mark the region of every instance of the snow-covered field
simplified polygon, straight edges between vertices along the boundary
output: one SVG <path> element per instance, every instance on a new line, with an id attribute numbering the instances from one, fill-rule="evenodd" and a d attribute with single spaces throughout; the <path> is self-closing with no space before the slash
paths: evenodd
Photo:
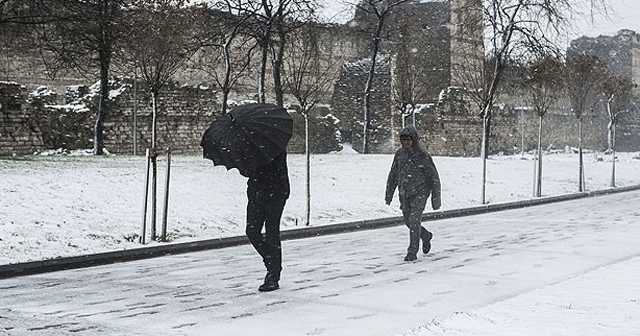
<path id="1" fill-rule="evenodd" d="M 0 159 L 0 264 L 11 263 L 140 247 L 136 240 L 142 220 L 145 161 L 142 157 L 118 156 L 99 157 L 87 156 L 36 156 L 19 159 Z M 170 241 L 178 242 L 244 234 L 246 179 L 233 170 L 228 172 L 223 167 L 214 167 L 211 162 L 195 156 L 174 156 L 172 163 L 168 221 Z M 329 154 L 312 156 L 311 189 L 311 226 L 400 215 L 396 198 L 390 208 L 384 204 L 385 183 L 392 155 Z M 480 205 L 481 160 L 476 158 L 434 157 L 443 185 L 443 210 Z M 488 162 L 487 201 L 494 203 L 531 198 L 534 161 L 528 156 L 493 156 Z M 576 154 L 549 154 L 544 157 L 543 195 L 547 196 L 576 192 L 578 167 Z M 292 195 L 284 210 L 282 229 L 291 229 L 304 225 L 305 207 L 305 163 L 303 155 L 289 155 L 289 161 Z M 611 156 L 600 153 L 585 154 L 586 190 L 608 189 L 611 170 Z M 638 153 L 619 153 L 616 168 L 618 186 L 640 184 Z M 166 161 L 162 157 L 159 163 L 158 226 L 162 215 Z"/>

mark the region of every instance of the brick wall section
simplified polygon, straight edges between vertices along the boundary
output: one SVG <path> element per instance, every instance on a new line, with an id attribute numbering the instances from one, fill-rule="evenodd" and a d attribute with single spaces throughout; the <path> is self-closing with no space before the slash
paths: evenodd
<path id="1" fill-rule="evenodd" d="M 640 151 L 640 110 L 634 109 L 628 113 L 621 115 L 617 125 L 616 136 L 616 148 L 620 151 Z"/>
<path id="2" fill-rule="evenodd" d="M 51 141 L 60 130 L 61 126 L 51 122 L 52 118 L 57 120 L 61 109 L 44 107 L 47 102 L 28 100 L 28 95 L 25 88 L 17 84 L 0 82 L 0 101 L 2 105 L 0 112 L 0 155 L 27 154 L 47 149 L 57 148 L 60 144 Z M 219 109 L 215 91 L 208 89 L 170 86 L 159 94 L 157 124 L 157 147 L 163 150 L 170 146 L 174 152 L 199 152 L 201 135 L 214 118 L 215 112 Z M 112 101 L 110 112 L 106 115 L 104 125 L 105 147 L 110 153 L 133 154 L 133 122 L 134 100 L 133 90 L 129 87 Z M 137 129 L 138 153 L 143 153 L 145 148 L 151 145 L 152 103 L 144 89 L 139 89 L 137 95 Z M 73 125 L 63 124 L 65 133 L 81 134 L 92 132 L 95 119 L 95 105 L 90 102 L 87 111 L 77 113 L 78 124 Z M 75 142 L 66 142 L 65 149 L 77 149 L 78 144 L 90 144 L 92 134 L 86 134 Z"/>
<path id="3" fill-rule="evenodd" d="M 462 115 L 442 116 L 440 119 L 431 123 L 431 127 L 425 131 L 425 143 L 428 150 L 432 155 L 472 156 L 478 155 L 481 141 L 481 124 L 479 118 L 477 121 L 471 120 L 467 117 Z"/>
<path id="4" fill-rule="evenodd" d="M 201 136 L 205 129 L 214 119 L 214 115 L 219 109 L 215 91 L 208 89 L 171 86 L 161 92 L 158 98 L 158 108 L 156 137 L 156 147 L 163 150 L 170 146 L 174 152 L 197 152 L 201 150 L 200 145 Z M 129 87 L 113 103 L 111 112 L 105 119 L 105 148 L 113 153 L 133 153 L 133 129 L 134 99 L 133 90 Z M 142 88 L 137 91 L 137 153 L 144 152 L 144 148 L 151 146 L 152 105 L 150 95 Z"/>
<path id="5" fill-rule="evenodd" d="M 438 116 L 432 120 L 425 121 L 425 142 L 428 146 L 430 153 L 437 155 L 476 156 L 480 154 L 482 127 L 482 120 L 478 117 L 471 119 L 464 114 L 446 113 L 439 112 Z M 519 152 L 522 147 L 522 137 L 524 134 L 524 147 L 526 151 L 532 150 L 537 148 L 539 118 L 531 111 L 521 111 L 508 107 L 493 112 L 489 148 L 490 154 Z M 557 111 L 553 113 L 549 113 L 544 117 L 542 135 L 542 149 L 550 148 L 563 149 L 567 146 L 578 147 L 578 122 L 573 114 Z M 586 114 L 583 118 L 583 148 L 595 150 L 605 150 L 607 146 L 607 116 L 601 113 Z M 617 142 L 617 150 L 622 151 L 638 151 L 637 136 L 640 136 L 640 128 L 625 126 L 621 122 L 618 127 Z M 635 131 L 636 139 L 629 135 Z"/>
<path id="6" fill-rule="evenodd" d="M 39 126 L 34 117 L 34 111 L 30 109 L 27 103 L 27 93 L 26 88 L 16 83 L 6 82 L 0 82 L 0 155 L 6 155 L 32 153 L 37 150 L 43 147 L 43 143 Z"/>

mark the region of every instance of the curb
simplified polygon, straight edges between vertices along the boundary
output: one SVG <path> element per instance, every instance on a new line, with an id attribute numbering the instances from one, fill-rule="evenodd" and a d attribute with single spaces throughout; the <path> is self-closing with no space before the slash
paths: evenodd
<path id="1" fill-rule="evenodd" d="M 0 279 L 71 269 L 82 268 L 157 257 L 206 250 L 230 247 L 249 244 L 248 239 L 244 236 L 234 236 L 221 238 L 146 247 L 109 252 L 20 263 L 0 265 Z M 640 190 L 640 185 L 630 186 L 554 196 L 518 201 L 485 205 L 473 207 L 425 213 L 422 217 L 422 221 L 429 221 L 467 216 L 559 202 L 619 193 Z M 281 231 L 281 240 L 289 240 L 382 228 L 403 225 L 403 216 L 384 218 L 334 224 Z"/>

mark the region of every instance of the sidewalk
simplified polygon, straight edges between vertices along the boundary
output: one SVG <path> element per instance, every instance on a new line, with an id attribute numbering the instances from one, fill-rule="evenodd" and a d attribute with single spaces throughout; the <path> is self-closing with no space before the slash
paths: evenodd
<path id="1" fill-rule="evenodd" d="M 395 335 L 434 321 L 439 325 L 457 326 L 455 311 L 487 317 L 489 309 L 513 315 L 512 324 L 494 325 L 495 330 L 517 330 L 525 333 L 503 333 L 511 335 L 547 335 L 538 328 L 566 321 L 573 311 L 567 308 L 567 316 L 548 315 L 539 318 L 526 304 L 549 297 L 560 299 L 559 292 L 574 295 L 594 290 L 594 297 L 603 296 L 599 306 L 625 310 L 637 304 L 637 284 L 631 282 L 640 276 L 639 264 L 640 246 L 635 241 L 640 234 L 639 191 L 624 193 L 494 213 L 429 222 L 429 229 L 435 233 L 433 252 L 414 263 L 403 262 L 408 236 L 406 227 L 396 227 L 284 242 L 285 267 L 280 291 L 259 294 L 256 289 L 265 274 L 259 258 L 248 245 L 97 267 L 0 280 L 0 329 L 12 335 L 249 335 L 253 333 L 275 335 Z M 599 325 L 598 317 L 590 319 L 573 319 L 580 328 L 599 327 L 602 335 L 637 335 L 637 323 L 608 328 Z M 415 330 L 416 335 L 449 335 L 430 326 L 431 330 Z M 640 317 L 640 308 L 620 313 L 636 320 Z M 603 278 L 599 274 L 624 274 L 613 279 Z M 610 280 L 615 280 L 610 295 L 605 295 Z M 567 330 L 584 330 L 571 325 L 561 325 Z M 494 335 L 489 327 L 483 335 Z M 537 328 L 527 328 L 526 321 Z M 454 335 L 476 335 L 463 332 Z"/>
<path id="2" fill-rule="evenodd" d="M 483 335 L 502 336 L 523 335 L 584 336 L 623 335 L 640 335 L 640 282 L 636 280 L 640 274 L 640 256 L 604 266 L 562 282 L 532 291 L 471 311 L 456 312 L 443 320 L 435 320 L 402 335 L 409 336 L 477 336 Z"/>

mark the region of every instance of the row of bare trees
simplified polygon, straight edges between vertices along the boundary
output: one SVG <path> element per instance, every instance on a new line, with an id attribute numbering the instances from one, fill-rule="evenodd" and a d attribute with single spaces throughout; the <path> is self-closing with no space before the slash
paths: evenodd
<path id="1" fill-rule="evenodd" d="M 586 112 L 600 107 L 606 110 L 609 117 L 608 132 L 608 151 L 612 152 L 612 172 L 610 186 L 615 187 L 615 131 L 620 115 L 633 111 L 633 90 L 635 85 L 629 75 L 615 73 L 609 70 L 606 63 L 594 56 L 579 54 L 569 55 L 565 62 L 556 56 L 548 55 L 538 56 L 528 64 L 525 84 L 529 95 L 529 102 L 539 119 L 538 136 L 536 180 L 534 195 L 540 198 L 542 185 L 542 149 L 543 121 L 546 114 L 562 97 L 568 97 L 578 125 L 578 191 L 584 191 L 584 171 L 582 142 L 583 136 L 582 128 L 583 118 Z"/>
<path id="2" fill-rule="evenodd" d="M 606 65 L 594 57 L 583 55 L 570 55 L 565 62 L 560 61 L 564 52 L 557 42 L 571 26 L 571 19 L 582 14 L 579 8 L 587 8 L 589 15 L 594 16 L 606 11 L 606 0 L 584 0 L 583 3 L 567 0 L 465 0 L 453 9 L 459 20 L 455 38 L 463 41 L 479 29 L 485 32 L 484 41 L 485 55 L 480 56 L 460 50 L 460 57 L 452 66 L 454 81 L 464 89 L 470 101 L 474 103 L 482 120 L 482 141 L 481 148 L 482 170 L 482 183 L 481 202 L 486 204 L 486 163 L 489 145 L 488 141 L 494 107 L 511 60 L 529 60 L 525 83 L 528 88 L 532 107 L 539 117 L 537 184 L 535 194 L 541 196 L 542 157 L 541 142 L 544 115 L 563 93 L 570 98 L 572 109 L 578 121 L 579 145 L 579 191 L 584 191 L 584 172 L 582 154 L 582 116 L 599 94 L 612 98 L 606 106 L 611 107 L 613 103 L 620 104 L 612 108 L 610 128 L 614 132 L 619 113 L 628 102 L 631 85 L 630 80 L 622 76 L 607 74 Z"/>
<path id="3" fill-rule="evenodd" d="M 152 116 L 150 157 L 152 169 L 152 210 L 151 237 L 155 239 L 157 161 L 156 136 L 156 119 L 158 115 L 158 99 L 163 89 L 180 70 L 191 69 L 201 71 L 216 83 L 222 94 L 220 113 L 227 113 L 229 96 L 233 90 L 248 91 L 237 86 L 245 84 L 257 72 L 257 94 L 259 102 L 266 102 L 267 70 L 271 70 L 272 85 L 276 104 L 283 105 L 285 90 L 295 99 L 306 122 L 306 138 L 307 166 L 309 166 L 309 113 L 321 99 L 335 80 L 344 55 L 331 40 L 331 35 L 324 32 L 315 15 L 318 5 L 317 0 L 213 0 L 194 5 L 188 0 L 32 0 L 20 10 L 5 11 L 9 4 L 26 4 L 16 0 L 0 0 L 0 28 L 10 24 L 28 24 L 51 74 L 71 69 L 78 70 L 89 78 L 98 75 L 100 82 L 94 129 L 94 154 L 103 154 L 104 142 L 104 121 L 109 109 L 110 78 L 115 74 L 142 80 L 151 96 L 153 109 Z M 307 172 L 307 194 L 309 194 L 309 172 Z"/>
<path id="4" fill-rule="evenodd" d="M 99 155 L 103 153 L 103 122 L 108 109 L 109 79 L 114 72 L 128 76 L 139 73 L 151 93 L 154 104 L 160 91 L 180 69 L 185 69 L 188 63 L 211 77 L 223 94 L 221 113 L 226 113 L 229 94 L 234 87 L 252 76 L 251 70 L 257 69 L 257 89 L 259 102 L 265 102 L 267 73 L 270 68 L 276 104 L 284 105 L 284 92 L 293 89 L 310 91 L 304 86 L 316 86 L 320 83 L 310 84 L 284 78 L 287 68 L 299 68 L 300 64 L 294 64 L 287 57 L 303 52 L 309 58 L 332 53 L 324 49 L 332 43 L 313 49 L 298 40 L 318 32 L 316 12 L 318 7 L 318 0 L 212 0 L 195 4 L 185 0 L 0 0 L 0 26 L 3 30 L 11 24 L 29 25 L 43 55 L 49 72 L 53 77 L 62 70 L 74 69 L 90 77 L 97 76 L 100 80 L 100 96 L 96 113 L 94 152 Z M 317 67 L 304 72 L 324 72 L 330 62 L 333 70 L 339 68 L 339 56 L 337 61 L 309 62 L 303 63 L 305 67 Z M 333 74 L 324 78 L 334 79 Z M 304 27 L 305 33 L 297 33 Z"/>

